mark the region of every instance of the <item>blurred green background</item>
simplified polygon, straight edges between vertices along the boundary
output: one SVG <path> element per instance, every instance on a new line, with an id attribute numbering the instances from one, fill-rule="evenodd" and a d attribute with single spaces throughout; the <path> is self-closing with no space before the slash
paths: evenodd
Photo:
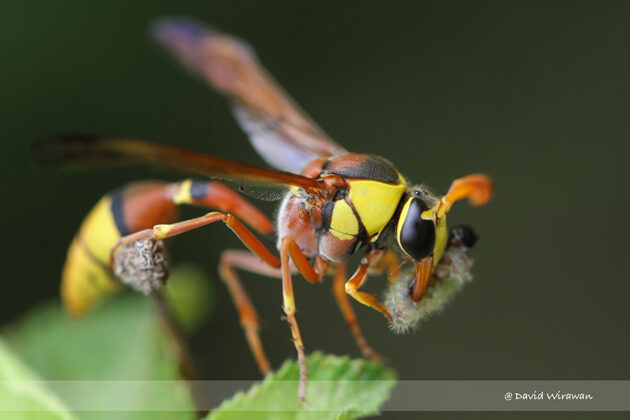
<path id="1" fill-rule="evenodd" d="M 407 336 L 392 335 L 380 314 L 354 304 L 366 337 L 404 379 L 626 379 L 630 377 L 628 320 L 630 315 L 627 257 L 628 157 L 630 73 L 630 2 L 352 2 L 156 1 L 67 1 L 59 2 L 32 1 L 4 2 L 0 8 L 0 47 L 2 75 L 0 81 L 3 287 L 0 293 L 0 322 L 5 325 L 44 300 L 58 299 L 58 285 L 66 248 L 86 212 L 105 192 L 139 178 L 177 179 L 176 175 L 143 168 L 122 168 L 72 172 L 37 169 L 29 158 L 30 143 L 40 136 L 65 131 L 136 136 L 254 164 L 262 164 L 233 120 L 224 99 L 180 68 L 149 39 L 146 26 L 156 17 L 175 14 L 194 17 L 250 41 L 268 69 L 325 130 L 351 151 L 379 154 L 394 162 L 410 179 L 444 193 L 454 178 L 472 172 L 489 172 L 496 181 L 496 197 L 489 206 L 477 209 L 458 204 L 449 216 L 451 225 L 467 221 L 482 237 L 472 254 L 476 257 L 475 279 L 446 311 Z M 215 272 L 220 249 L 241 246 L 225 228 L 216 225 L 182 237 L 170 246 L 175 262 L 194 261 L 202 266 L 217 293 L 214 318 L 191 340 L 206 379 L 248 379 L 258 377 L 230 299 Z M 295 278 L 299 320 L 307 349 L 359 356 L 330 293 L 330 282 L 312 286 Z M 242 273 L 242 278 L 264 321 L 262 338 L 274 367 L 295 354 L 287 326 L 282 320 L 280 282 Z M 366 289 L 380 294 L 384 279 L 372 278 Z M 200 215 L 200 210 L 186 209 L 184 216 Z M 260 204 L 272 215 L 274 205 Z"/>

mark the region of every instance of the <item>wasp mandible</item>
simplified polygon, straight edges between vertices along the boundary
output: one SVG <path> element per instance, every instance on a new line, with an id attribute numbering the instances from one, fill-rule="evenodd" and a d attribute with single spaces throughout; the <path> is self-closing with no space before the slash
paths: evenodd
<path id="1" fill-rule="evenodd" d="M 474 206 L 483 205 L 491 198 L 493 186 L 487 175 L 475 174 L 455 180 L 446 194 L 439 198 L 422 185 L 414 185 L 387 160 L 371 155 L 350 153 L 334 141 L 300 110 L 260 65 L 252 49 L 241 41 L 189 20 L 166 19 L 156 23 L 153 30 L 156 39 L 193 73 L 199 76 L 229 99 L 235 117 L 262 158 L 275 169 L 267 169 L 131 138 L 104 138 L 76 135 L 52 137 L 36 143 L 33 153 L 42 164 L 85 162 L 132 162 L 158 165 L 217 180 L 224 180 L 248 187 L 285 187 L 275 226 L 264 215 L 235 192 L 215 181 L 192 179 L 173 184 L 150 182 L 135 183 L 103 198 L 87 217 L 69 250 L 62 281 L 63 298 L 72 312 L 81 313 L 102 296 L 117 287 L 111 276 L 111 262 L 120 247 L 145 239 L 163 240 L 216 222 L 222 222 L 234 232 L 250 251 L 226 250 L 221 255 L 219 271 L 233 298 L 249 345 L 260 370 L 265 374 L 271 371 L 258 334 L 259 324 L 255 308 L 235 273 L 237 269 L 281 278 L 283 307 L 297 352 L 300 369 L 299 398 L 305 399 L 307 374 L 304 343 L 297 323 L 292 274 L 299 273 L 310 283 L 321 282 L 327 273 L 332 274 L 334 295 L 362 353 L 367 357 L 378 358 L 362 335 L 347 295 L 380 312 L 391 322 L 391 313 L 376 297 L 360 290 L 368 275 L 394 269 L 401 264 L 399 256 L 415 265 L 415 273 L 409 283 L 409 297 L 420 302 L 434 266 L 440 261 L 447 243 L 446 215 L 455 201 L 466 199 Z M 196 219 L 174 222 L 176 207 L 181 204 L 192 204 L 217 209 Z M 262 235 L 275 234 L 278 256 L 269 250 L 240 220 Z M 350 278 L 346 278 L 346 258 L 360 251 L 364 253 L 359 266 Z"/>

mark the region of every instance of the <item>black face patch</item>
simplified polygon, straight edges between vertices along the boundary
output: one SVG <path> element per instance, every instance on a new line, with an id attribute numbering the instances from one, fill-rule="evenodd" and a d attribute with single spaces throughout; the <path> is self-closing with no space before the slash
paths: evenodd
<path id="1" fill-rule="evenodd" d="M 416 261 L 423 259 L 432 253 L 435 245 L 436 235 L 434 223 L 430 220 L 425 220 L 420 217 L 422 212 L 428 209 L 425 203 L 421 200 L 417 198 L 413 198 L 408 209 L 405 220 L 399 234 L 399 241 L 402 248 L 406 254 Z"/>
<path id="2" fill-rule="evenodd" d="M 346 178 L 363 179 L 368 179 L 396 185 L 399 181 L 399 174 L 392 164 L 386 160 L 375 156 L 355 154 L 348 154 L 333 158 L 324 164 L 321 174 L 336 174 Z"/>

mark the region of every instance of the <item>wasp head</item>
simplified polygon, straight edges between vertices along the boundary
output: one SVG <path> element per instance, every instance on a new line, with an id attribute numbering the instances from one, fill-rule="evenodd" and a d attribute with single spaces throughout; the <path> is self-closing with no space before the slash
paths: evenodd
<path id="1" fill-rule="evenodd" d="M 406 197 L 401 211 L 396 230 L 396 237 L 401 250 L 416 264 L 416 274 L 410 285 L 411 298 L 415 301 L 419 301 L 427 285 L 433 266 L 441 259 L 447 240 L 445 217 L 437 218 L 437 212 L 440 202 L 437 197 L 422 187 L 414 187 Z"/>

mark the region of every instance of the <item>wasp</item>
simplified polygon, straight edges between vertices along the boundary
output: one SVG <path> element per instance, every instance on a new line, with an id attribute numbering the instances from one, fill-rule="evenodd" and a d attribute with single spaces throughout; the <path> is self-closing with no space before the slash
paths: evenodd
<path id="1" fill-rule="evenodd" d="M 34 154 L 41 164 L 111 162 L 141 163 L 166 167 L 204 177 L 175 183 L 145 182 L 134 183 L 104 197 L 88 215 L 70 247 L 63 272 L 62 295 L 71 313 L 82 313 L 103 296 L 119 287 L 111 275 L 113 257 L 121 247 L 146 239 L 162 240 L 217 222 L 227 225 L 250 251 L 228 250 L 221 253 L 219 271 L 235 303 L 246 338 L 260 370 L 264 375 L 271 371 L 258 334 L 258 316 L 236 273 L 236 269 L 281 278 L 283 308 L 297 353 L 300 370 L 299 398 L 305 400 L 307 378 L 305 348 L 296 317 L 293 275 L 299 273 L 310 283 L 321 282 L 326 274 L 332 274 L 333 294 L 363 356 L 379 359 L 363 337 L 348 296 L 381 313 L 391 322 L 391 312 L 373 295 L 360 290 L 370 274 L 393 271 L 403 262 L 413 264 L 415 270 L 408 285 L 409 299 L 416 303 L 421 300 L 434 266 L 440 261 L 447 244 L 446 216 L 455 201 L 466 199 L 474 206 L 484 205 L 492 196 L 493 184 L 489 177 L 482 174 L 469 175 L 455 180 L 445 195 L 437 196 L 422 185 L 414 185 L 387 160 L 373 155 L 351 153 L 334 141 L 303 112 L 262 67 L 252 49 L 244 42 L 192 21 L 183 19 L 163 19 L 153 26 L 154 37 L 192 73 L 200 77 L 229 99 L 235 118 L 248 136 L 253 147 L 273 169 L 262 168 L 133 138 L 114 138 L 73 135 L 51 137 L 35 143 Z M 275 224 L 238 194 L 218 181 L 237 183 L 241 190 L 282 188 L 283 192 Z M 177 206 L 188 204 L 214 209 L 202 217 L 176 222 Z M 346 273 L 346 259 L 357 252 L 364 253 L 359 266 L 348 280 Z M 252 231 L 263 236 L 274 236 L 277 254 L 268 249 Z"/>

